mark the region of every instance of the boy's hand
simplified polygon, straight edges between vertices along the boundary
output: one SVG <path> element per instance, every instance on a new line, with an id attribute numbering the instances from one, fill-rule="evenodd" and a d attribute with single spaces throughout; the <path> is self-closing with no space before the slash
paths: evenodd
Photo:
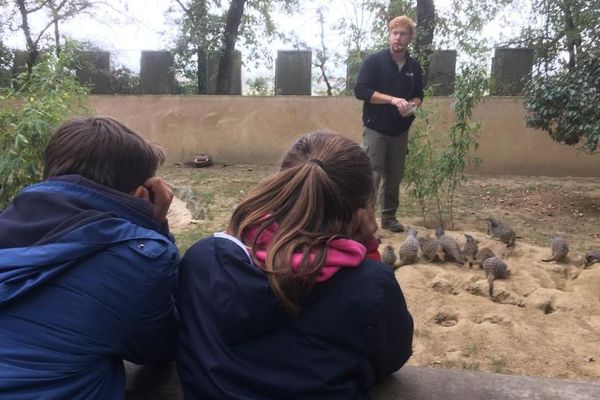
<path id="1" fill-rule="evenodd" d="M 157 222 L 162 223 L 166 220 L 166 216 L 173 198 L 173 192 L 166 182 L 161 177 L 151 177 L 142 185 L 149 191 L 149 200 L 154 206 L 154 218 Z"/>

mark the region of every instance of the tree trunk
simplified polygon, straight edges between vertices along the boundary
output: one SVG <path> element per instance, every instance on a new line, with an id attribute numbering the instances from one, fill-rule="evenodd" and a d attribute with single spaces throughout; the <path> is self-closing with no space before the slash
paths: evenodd
<path id="1" fill-rule="evenodd" d="M 28 11 L 26 7 L 25 0 L 17 0 L 17 4 L 21 15 L 22 23 L 22 28 L 25 36 L 26 42 L 26 47 L 28 52 L 27 71 L 29 75 L 39 55 L 39 51 L 37 47 L 37 43 L 33 41 L 31 33 L 31 29 L 28 20 Z"/>
<path id="2" fill-rule="evenodd" d="M 581 41 L 580 35 L 576 28 L 573 20 L 572 13 L 567 3 L 563 1 L 559 4 L 563 12 L 563 18 L 565 29 L 565 35 L 567 43 L 567 49 L 569 54 L 569 58 L 568 65 L 569 70 L 573 70 L 576 66 L 576 53 L 577 47 Z"/>
<path id="3" fill-rule="evenodd" d="M 429 70 L 430 58 L 433 51 L 433 41 L 436 22 L 435 6 L 433 0 L 417 0 L 417 34 L 415 44 L 416 50 L 416 54 L 423 68 L 423 74 L 424 85 L 427 85 Z"/>
<path id="4" fill-rule="evenodd" d="M 56 55 L 59 56 L 61 51 L 60 40 L 59 26 L 59 22 L 58 13 L 53 3 L 51 1 L 50 5 L 54 22 L 53 21 L 54 28 L 55 50 Z"/>
<path id="5" fill-rule="evenodd" d="M 207 78 L 208 80 L 207 67 L 207 58 L 206 53 L 199 45 L 196 50 L 197 58 L 197 90 L 198 94 L 206 95 L 208 93 Z"/>
<path id="6" fill-rule="evenodd" d="M 55 52 L 57 56 L 59 56 L 61 51 L 60 41 L 60 37 L 59 30 L 58 21 L 55 21 L 54 23 L 54 27 L 55 47 Z"/>
<path id="7" fill-rule="evenodd" d="M 226 25 L 223 35 L 223 45 L 219 63 L 216 87 L 216 94 L 228 94 L 230 89 L 234 55 L 235 45 L 237 39 L 239 27 L 244 10 L 244 6 L 247 0 L 232 0 L 227 15 Z"/>

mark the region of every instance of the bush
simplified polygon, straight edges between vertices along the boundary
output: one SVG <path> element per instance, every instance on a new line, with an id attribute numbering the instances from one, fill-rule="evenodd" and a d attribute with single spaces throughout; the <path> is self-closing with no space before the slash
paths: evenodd
<path id="1" fill-rule="evenodd" d="M 4 208 L 23 187 L 41 180 L 43 155 L 48 139 L 59 124 L 68 117 L 78 114 L 87 114 L 89 110 L 88 100 L 88 90 L 76 81 L 74 73 L 68 66 L 72 65 L 72 51 L 66 50 L 58 57 L 47 55 L 33 67 L 31 74 L 22 73 L 19 77 L 14 88 L 9 88 L 0 99 L 2 106 L 0 110 L 0 209 Z"/>
<path id="2" fill-rule="evenodd" d="M 545 130 L 554 141 L 571 145 L 580 144 L 578 149 L 593 154 L 597 152 L 600 135 L 600 109 L 598 105 L 600 101 L 600 51 L 596 50 L 597 54 L 589 53 L 582 53 L 575 68 L 571 70 L 566 69 L 552 76 L 542 76 L 532 79 L 526 88 L 524 95 L 524 106 L 527 112 L 526 119 L 527 126 Z"/>
<path id="3" fill-rule="evenodd" d="M 454 203 L 456 190 L 466 179 L 465 171 L 468 166 L 478 167 L 480 160 L 471 153 L 478 148 L 478 139 L 481 129 L 480 123 L 472 121 L 472 113 L 475 107 L 481 100 L 489 87 L 489 78 L 483 68 L 476 65 L 468 65 L 462 67 L 456 82 L 453 125 L 438 138 L 433 138 L 433 117 L 437 112 L 426 108 L 418 110 L 415 125 L 409 136 L 409 149 L 405 169 L 405 182 L 409 189 L 409 194 L 418 201 L 424 224 L 428 227 L 431 217 L 435 225 L 454 229 Z"/>

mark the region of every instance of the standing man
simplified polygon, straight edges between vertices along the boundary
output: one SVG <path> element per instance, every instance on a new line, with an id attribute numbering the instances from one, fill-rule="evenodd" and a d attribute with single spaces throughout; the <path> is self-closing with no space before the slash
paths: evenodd
<path id="1" fill-rule="evenodd" d="M 355 97 L 364 101 L 363 110 L 363 144 L 370 159 L 375 175 L 375 185 L 379 196 L 382 228 L 395 232 L 402 232 L 405 228 L 396 220 L 396 213 L 399 203 L 399 186 L 403 176 L 408 144 L 408 131 L 414 119 L 414 111 L 421 105 L 423 98 L 422 70 L 420 64 L 408 54 L 408 46 L 415 34 L 415 24 L 408 16 L 399 16 L 389 21 L 389 48 L 376 53 L 368 57 L 361 66 L 355 89 Z"/>

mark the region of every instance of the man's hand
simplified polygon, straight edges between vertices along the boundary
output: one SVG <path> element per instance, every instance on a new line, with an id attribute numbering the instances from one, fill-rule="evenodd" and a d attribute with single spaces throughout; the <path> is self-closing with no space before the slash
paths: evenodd
<path id="1" fill-rule="evenodd" d="M 397 107 L 399 113 L 404 117 L 408 116 L 412 114 L 413 114 L 416 109 L 416 105 L 413 103 L 401 98 L 394 98 L 394 99 L 391 104 Z"/>
<path id="2" fill-rule="evenodd" d="M 396 107 L 397 107 L 400 113 L 402 113 L 402 109 L 403 111 L 408 103 L 408 101 L 402 98 L 394 97 L 393 97 L 391 101 L 391 104 Z"/>
<path id="3" fill-rule="evenodd" d="M 159 177 L 151 177 L 142 185 L 149 191 L 149 200 L 154 206 L 154 218 L 157 222 L 162 223 L 166 220 L 166 216 L 173 198 L 173 193 L 171 189 L 163 179 Z"/>

